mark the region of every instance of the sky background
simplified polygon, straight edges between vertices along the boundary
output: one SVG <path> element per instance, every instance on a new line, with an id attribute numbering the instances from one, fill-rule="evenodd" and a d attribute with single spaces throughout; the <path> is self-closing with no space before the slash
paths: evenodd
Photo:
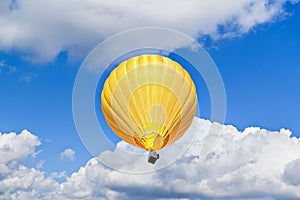
<path id="1" fill-rule="evenodd" d="M 136 14 L 140 21 L 129 14 L 138 4 L 133 0 L 127 5 L 119 5 L 114 7 L 112 3 L 104 1 L 80 3 L 70 0 L 65 3 L 45 1 L 45 5 L 33 0 L 29 1 L 6 1 L 0 2 L 0 133 L 15 132 L 19 135 L 25 129 L 39 138 L 41 145 L 33 145 L 27 155 L 16 159 L 23 166 L 44 172 L 46 177 L 52 177 L 54 172 L 65 172 L 64 176 L 54 178 L 53 188 L 57 188 L 56 181 L 64 183 L 68 189 L 68 183 L 64 179 L 74 173 L 81 174 L 78 170 L 89 162 L 86 171 L 94 166 L 92 157 L 83 146 L 77 134 L 72 115 L 72 90 L 76 74 L 85 56 L 96 44 L 115 33 L 129 28 L 147 26 L 161 26 L 181 31 L 192 36 L 200 42 L 210 55 L 218 67 L 225 85 L 227 97 L 227 112 L 225 124 L 232 125 L 242 132 L 248 127 L 258 127 L 271 131 L 278 131 L 282 128 L 289 129 L 296 138 L 300 138 L 300 79 L 300 36 L 300 4 L 295 1 L 248 1 L 236 3 L 236 7 L 230 5 L 225 11 L 219 6 L 214 7 L 214 3 L 196 3 L 192 1 L 180 12 L 166 12 L 166 19 L 161 20 L 153 15 L 152 24 L 148 13 L 143 12 L 142 6 Z M 113 199 L 121 190 L 106 185 L 105 195 Z M 287 162 L 298 159 L 294 158 L 282 163 L 288 171 L 285 176 L 289 177 L 297 163 L 291 163 L 288 168 Z M 291 188 L 282 186 L 278 197 L 287 194 L 294 198 Z M 212 17 L 199 7 L 206 7 L 220 13 Z M 33 10 L 34 5 L 45 7 L 50 6 L 46 13 Z M 263 190 L 250 198 L 263 197 L 270 195 Z M 209 119 L 209 109 L 203 108 L 202 118 Z M 116 25 L 110 25 L 116 21 L 114 14 L 124 16 Z M 208 197 L 205 192 L 190 198 Z M 297 188 L 300 183 L 300 178 L 292 181 Z M 169 198 L 168 194 L 161 191 L 162 196 L 156 198 Z M 190 192 L 181 192 L 178 198 L 184 197 Z M 0 148 L 4 145 L 5 140 L 0 136 Z M 180 1 L 175 1 L 173 9 L 181 5 Z M 156 7 L 147 4 L 147 12 Z M 10 167 L 12 160 L 1 163 Z M 101 167 L 98 172 L 103 174 L 107 169 Z M 296 155 L 297 150 L 292 149 L 289 155 Z M 94 196 L 101 195 L 92 190 L 90 196 Z M 208 93 L 198 95 L 206 100 Z M 123 188 L 125 192 L 130 197 L 130 189 Z M 68 3 L 73 6 L 73 11 L 65 5 Z M 232 197 L 240 197 L 236 194 L 227 194 Z M 13 195 L 17 189 L 5 195 Z M 207 19 L 212 19 L 208 22 L 200 24 Z M 92 8 L 80 12 L 82 8 Z M 26 195 L 20 192 L 18 197 Z M 251 143 L 261 144 L 255 140 Z M 100 12 L 93 17 L 95 11 Z M 193 7 L 200 8 L 198 12 Z M 5 193 L 0 191 L 0 196 Z"/>

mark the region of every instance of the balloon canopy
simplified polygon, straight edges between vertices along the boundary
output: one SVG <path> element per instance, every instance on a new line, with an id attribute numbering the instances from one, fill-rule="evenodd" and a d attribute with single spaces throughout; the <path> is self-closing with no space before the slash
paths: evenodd
<path id="1" fill-rule="evenodd" d="M 190 126 L 196 113 L 197 105 L 197 98 L 196 89 L 193 81 L 187 71 L 178 63 L 166 57 L 158 55 L 141 55 L 129 59 L 123 62 L 112 71 L 105 82 L 101 95 L 102 109 L 106 121 L 116 135 L 123 139 L 126 142 L 149 151 L 157 151 L 171 144 L 181 137 Z"/>

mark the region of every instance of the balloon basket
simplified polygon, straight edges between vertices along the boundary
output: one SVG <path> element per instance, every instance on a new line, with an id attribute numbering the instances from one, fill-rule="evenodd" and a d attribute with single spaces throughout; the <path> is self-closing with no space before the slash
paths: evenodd
<path id="1" fill-rule="evenodd" d="M 158 154 L 152 150 L 149 152 L 148 159 L 148 163 L 155 164 L 155 163 L 159 158 L 159 154 Z"/>

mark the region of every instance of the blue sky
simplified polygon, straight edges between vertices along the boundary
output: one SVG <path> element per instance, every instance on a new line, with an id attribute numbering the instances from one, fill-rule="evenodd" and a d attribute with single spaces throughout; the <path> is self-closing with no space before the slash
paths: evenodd
<path id="1" fill-rule="evenodd" d="M 299 81 L 300 73 L 298 52 L 300 51 L 300 5 L 296 4 L 287 8 L 292 15 L 279 22 L 260 26 L 249 33 L 233 39 L 226 39 L 208 43 L 205 48 L 216 63 L 223 78 L 227 95 L 227 115 L 225 123 L 234 125 L 241 130 L 250 126 L 256 126 L 272 130 L 278 130 L 283 127 L 291 130 L 294 136 L 300 136 L 300 107 L 298 103 L 300 99 L 300 86 Z M 8 74 L 1 72 L 0 77 L 1 100 L 0 109 L 2 114 L 0 118 L 0 128 L 2 132 L 20 131 L 25 128 L 36 134 L 45 141 L 41 147 L 44 151 L 40 154 L 40 158 L 46 160 L 45 171 L 61 170 L 74 171 L 91 157 L 81 143 L 77 135 L 72 116 L 72 89 L 76 74 L 82 60 L 68 60 L 66 52 L 60 53 L 57 58 L 49 63 L 33 63 L 22 58 L 22 54 L 17 52 L 1 52 L 0 59 L 8 66 L 17 68 L 16 72 L 12 72 Z M 59 153 L 69 147 L 76 151 L 76 161 L 66 163 L 60 161 Z M 201 108 L 203 117 L 209 119 L 210 109 Z M 33 76 L 31 80 L 27 82 L 20 79 L 27 74 Z M 206 100 L 208 93 L 204 90 L 203 96 Z"/>
<path id="2" fill-rule="evenodd" d="M 272 130 L 277 130 L 283 127 L 291 129 L 295 136 L 300 136 L 300 128 L 299 124 L 300 114 L 300 108 L 298 103 L 300 99 L 300 86 L 299 82 L 300 68 L 299 70 L 300 58 L 298 55 L 300 48 L 300 31 L 298 27 L 300 26 L 299 4 L 289 7 L 293 15 L 278 23 L 259 27 L 247 35 L 234 40 L 226 40 L 215 43 L 217 49 L 210 49 L 208 50 L 219 68 L 225 83 L 228 101 L 228 109 L 226 123 L 233 124 L 241 129 L 251 125 L 261 127 Z"/>
<path id="3" fill-rule="evenodd" d="M 291 130 L 294 136 L 300 137 L 300 78 L 300 4 L 286 3 L 285 10 L 289 15 L 273 19 L 254 26 L 248 31 L 241 31 L 234 37 L 205 40 L 204 47 L 217 65 L 225 85 L 227 97 L 227 112 L 225 124 L 233 125 L 240 130 L 253 126 L 275 131 L 284 128 Z M 85 56 L 93 46 L 114 31 L 109 30 L 107 34 L 97 36 L 95 40 L 84 47 L 83 54 L 79 49 L 58 51 L 57 56 L 44 56 L 40 59 L 32 59 L 32 55 L 39 57 L 33 44 L 32 51 L 26 46 L 12 45 L 9 49 L 4 45 L 0 46 L 0 132 L 4 133 L 15 132 L 19 133 L 25 128 L 40 138 L 42 145 L 37 147 L 36 151 L 42 150 L 38 155 L 37 159 L 30 159 L 26 161 L 26 165 L 33 166 L 40 160 L 46 160 L 42 169 L 48 176 L 55 171 L 66 171 L 69 176 L 92 158 L 81 142 L 77 134 L 72 115 L 72 92 L 76 74 Z M 210 119 L 210 109 L 205 107 L 208 103 L 208 92 L 203 88 L 203 93 L 198 95 L 204 99 L 201 116 L 206 119 Z M 74 160 L 61 160 L 60 155 L 66 148 L 71 148 L 76 152 Z M 38 48 L 38 51 L 43 51 L 43 48 Z"/>

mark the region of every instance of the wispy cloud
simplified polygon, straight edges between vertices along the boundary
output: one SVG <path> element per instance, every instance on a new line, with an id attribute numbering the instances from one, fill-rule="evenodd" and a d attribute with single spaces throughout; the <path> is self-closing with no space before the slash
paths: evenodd
<path id="1" fill-rule="evenodd" d="M 9 65 L 3 60 L 1 60 L 0 63 L 0 75 L 4 74 L 5 75 L 9 75 L 17 71 L 17 68 L 14 66 Z"/>
<path id="2" fill-rule="evenodd" d="M 0 27 L 6 27 L 0 30 L 0 51 L 17 50 L 23 52 L 23 55 L 33 61 L 46 61 L 53 60 L 60 52 L 67 51 L 69 55 L 77 57 L 84 55 L 102 40 L 114 34 L 127 29 L 148 26 L 155 26 L 169 28 L 184 32 L 195 38 L 203 36 L 209 36 L 216 40 L 222 38 L 240 36 L 250 31 L 258 25 L 277 21 L 286 15 L 285 6 L 287 2 L 297 3 L 297 0 L 219 0 L 215 1 L 205 0 L 194 0 L 188 1 L 176 0 L 172 1 L 162 0 L 147 1 L 143 0 L 129 0 L 125 2 L 120 0 L 100 1 L 94 1 L 68 0 L 64 1 L 54 0 L 46 0 L 42 2 L 38 0 L 16 1 L 12 5 L 10 0 L 2 0 L 0 3 Z"/>
<path id="3" fill-rule="evenodd" d="M 20 76 L 19 81 L 22 83 L 30 83 L 33 79 L 37 77 L 37 74 L 35 73 L 29 72 L 31 73 L 26 73 Z"/>
<path id="4" fill-rule="evenodd" d="M 40 153 L 44 151 L 45 150 L 38 150 L 40 151 L 35 151 L 35 152 L 31 154 L 31 157 L 35 159 Z"/>
<path id="5" fill-rule="evenodd" d="M 13 76 L 18 77 L 20 83 L 27 83 L 27 84 L 31 82 L 32 80 L 38 76 L 37 73 L 31 72 L 27 73 L 20 69 L 20 67 L 18 66 L 9 65 L 5 60 L 1 60 L 0 63 L 0 77 L 1 75 L 8 76 Z"/>
<path id="6" fill-rule="evenodd" d="M 44 166 L 45 162 L 45 160 L 40 160 L 38 164 L 36 165 L 36 169 L 40 169 Z"/>

